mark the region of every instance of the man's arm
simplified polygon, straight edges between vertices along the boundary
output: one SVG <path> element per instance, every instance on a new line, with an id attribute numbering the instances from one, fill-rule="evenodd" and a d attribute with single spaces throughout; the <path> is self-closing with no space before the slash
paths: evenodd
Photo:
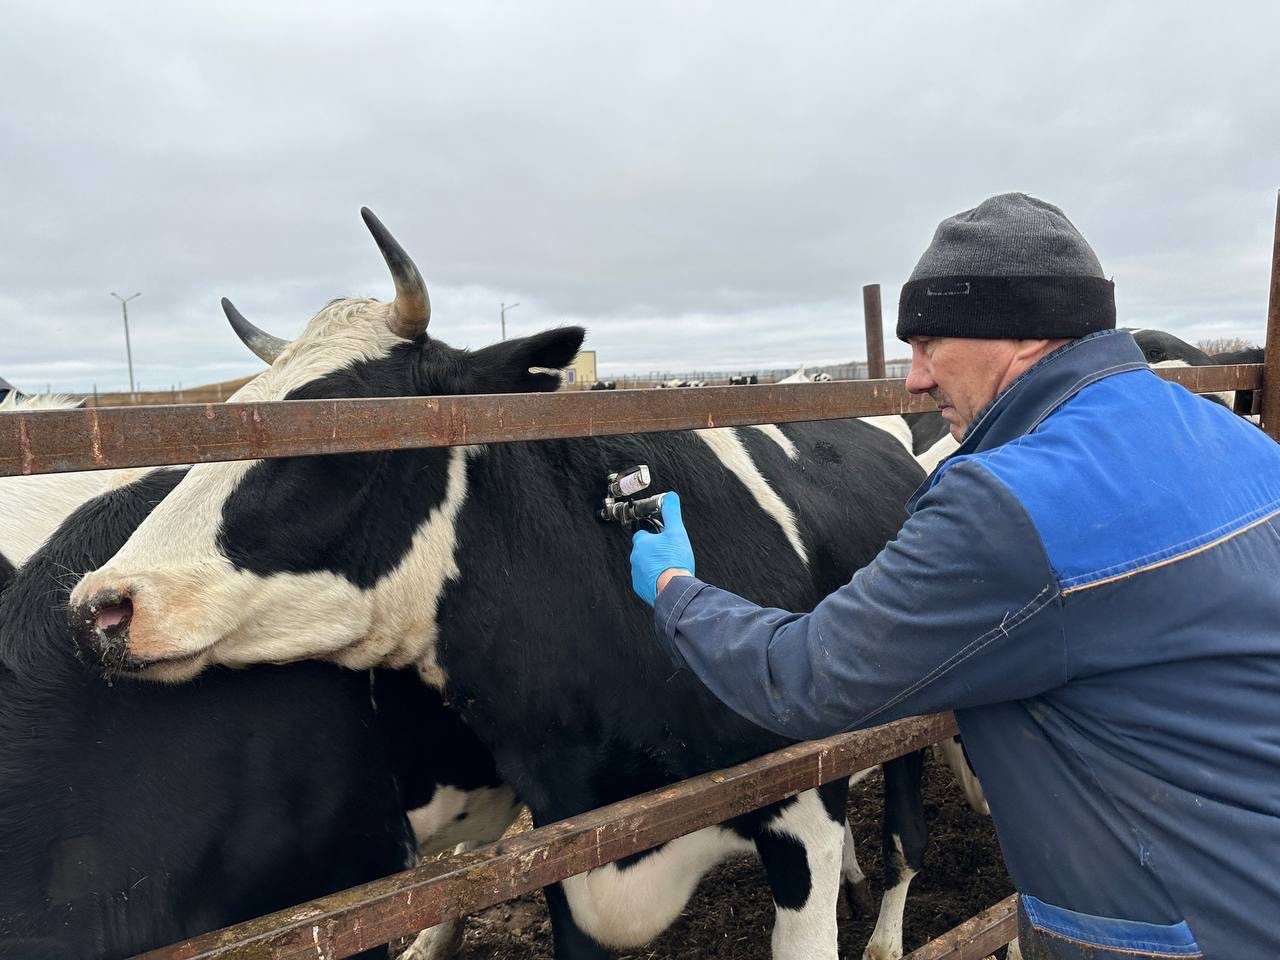
<path id="1" fill-rule="evenodd" d="M 740 714 L 785 736 L 803 740 L 868 726 L 905 716 L 1028 697 L 1066 681 L 1059 587 L 1032 523 L 1011 493 L 979 465 L 956 463 L 925 497 L 898 536 L 876 559 L 807 615 L 764 608 L 691 577 L 669 575 L 654 607 L 657 632 L 718 697 Z"/>

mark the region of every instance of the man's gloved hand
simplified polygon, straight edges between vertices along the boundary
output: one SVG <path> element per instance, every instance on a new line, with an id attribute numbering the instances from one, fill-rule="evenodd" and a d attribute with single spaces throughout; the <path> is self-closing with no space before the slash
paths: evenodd
<path id="1" fill-rule="evenodd" d="M 666 570 L 676 568 L 694 572 L 694 555 L 682 519 L 679 496 L 673 491 L 664 496 L 661 506 L 662 519 L 664 526 L 662 533 L 656 534 L 641 530 L 634 533 L 631 560 L 633 588 L 639 597 L 652 607 L 655 603 L 659 576 Z"/>

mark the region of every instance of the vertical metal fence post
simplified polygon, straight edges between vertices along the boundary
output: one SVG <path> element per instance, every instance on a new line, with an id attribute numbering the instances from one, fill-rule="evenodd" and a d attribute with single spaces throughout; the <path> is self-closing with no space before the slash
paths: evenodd
<path id="1" fill-rule="evenodd" d="M 865 324 L 866 349 L 868 370 L 868 379 L 884 379 L 886 375 L 880 289 L 880 284 L 869 284 L 862 287 Z"/>
<path id="2" fill-rule="evenodd" d="M 1280 441 L 1280 191 L 1278 191 L 1276 222 L 1273 238 L 1273 254 L 1270 277 L 1269 301 L 1262 390 L 1261 422 L 1264 429 L 1273 439 Z"/>

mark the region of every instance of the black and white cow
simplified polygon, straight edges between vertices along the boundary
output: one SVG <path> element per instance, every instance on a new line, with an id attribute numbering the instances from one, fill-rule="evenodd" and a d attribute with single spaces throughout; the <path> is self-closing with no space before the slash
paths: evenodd
<path id="1" fill-rule="evenodd" d="M 846 421 L 444 449 L 414 450 L 196 466 L 115 557 L 76 586 L 73 616 L 83 648 L 109 671 L 171 681 L 189 680 L 209 666 L 316 657 L 357 668 L 414 664 L 427 683 L 446 690 L 472 730 L 491 748 L 503 778 L 527 802 L 537 823 L 550 822 L 698 773 L 755 757 L 786 742 L 729 712 L 687 672 L 675 669 L 653 640 L 650 610 L 630 593 L 626 535 L 594 519 L 608 471 L 637 462 L 649 463 L 659 484 L 682 490 L 702 569 L 730 589 L 788 609 L 806 609 L 840 585 L 895 534 L 921 474 L 902 443 L 862 422 Z M 727 854 L 755 851 L 763 860 L 778 909 L 773 939 L 778 959 L 836 957 L 835 905 L 842 877 L 846 784 L 839 782 L 576 877 L 547 890 L 559 958 L 593 958 L 649 940 L 674 920 L 707 868 Z M 351 298 L 330 304 L 241 395 L 246 400 L 522 392 L 553 389 L 584 338 L 580 327 L 553 330 L 468 353 L 427 337 L 428 300 L 416 268 L 375 217 L 364 215 L 395 277 L 397 296 L 391 303 Z M 869 956 L 900 955 L 900 915 L 895 943 L 873 942 Z"/>
<path id="2" fill-rule="evenodd" d="M 188 688 L 120 680 L 110 684 L 76 661 L 64 610 L 70 579 L 110 557 L 144 517 L 181 478 L 177 471 L 161 471 L 84 504 L 18 574 L 0 599 L 0 906 L 0 957 L 101 960 L 126 956 L 404 869 L 415 847 L 371 698 L 368 676 L 319 663 L 210 672 Z"/>

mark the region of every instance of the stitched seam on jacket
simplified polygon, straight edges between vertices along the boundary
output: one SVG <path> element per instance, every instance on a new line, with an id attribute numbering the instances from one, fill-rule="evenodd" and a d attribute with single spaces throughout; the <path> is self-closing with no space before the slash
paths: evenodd
<path id="1" fill-rule="evenodd" d="M 1060 394 L 1052 403 L 1047 406 L 1026 431 L 1027 435 L 1034 432 L 1044 420 L 1057 411 L 1067 401 L 1086 387 L 1103 379 L 1122 373 L 1145 369 L 1149 370 L 1148 364 L 1137 361 L 1131 361 L 1126 363 L 1117 365 L 1098 371 L 1094 371 L 1082 377 Z"/>
<path id="2" fill-rule="evenodd" d="M 1224 543 L 1280 515 L 1280 500 L 1268 504 L 1190 539 L 1121 563 L 1064 579 L 1062 583 L 1064 595 L 1084 589 L 1109 583 L 1122 578 L 1161 567 L 1199 554 Z"/>
<path id="3" fill-rule="evenodd" d="M 863 716 L 852 725 L 850 729 L 861 728 L 868 720 L 889 709 L 907 697 L 943 676 L 1001 636 L 1007 636 L 1050 603 L 1059 594 L 1052 583 L 1042 588 L 1026 605 L 1011 616 L 1007 615 L 1000 623 L 968 644 L 889 700 Z"/>

